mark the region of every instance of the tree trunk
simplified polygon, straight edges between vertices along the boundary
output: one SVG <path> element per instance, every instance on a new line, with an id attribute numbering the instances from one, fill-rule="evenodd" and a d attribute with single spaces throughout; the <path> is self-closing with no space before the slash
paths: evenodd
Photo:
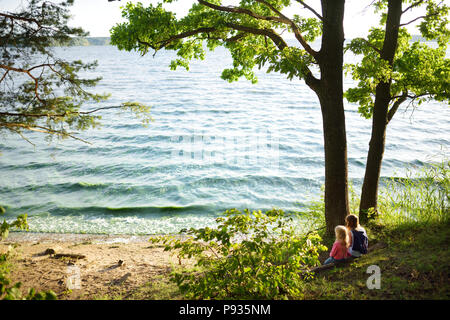
<path id="1" fill-rule="evenodd" d="M 319 95 L 319 99 L 321 103 L 323 123 L 325 159 L 325 216 L 327 233 L 331 235 L 334 234 L 334 228 L 338 225 L 343 225 L 345 222 L 345 217 L 349 214 L 348 193 L 348 178 L 347 155 L 345 120 L 342 97 L 339 98 L 339 90 L 330 87 L 328 92 Z"/>
<path id="2" fill-rule="evenodd" d="M 318 58 L 321 75 L 320 85 L 316 90 L 321 106 L 324 136 L 325 164 L 325 214 L 327 234 L 334 234 L 335 226 L 344 224 L 345 218 L 349 213 L 348 196 L 348 184 L 347 149 L 344 108 L 343 101 L 343 48 L 344 40 L 343 21 L 345 0 L 322 0 L 323 33 L 322 38 L 322 46 Z"/>
<path id="3" fill-rule="evenodd" d="M 372 123 L 372 130 L 368 153 L 364 179 L 362 188 L 359 215 L 360 221 L 364 223 L 368 221 L 368 212 L 373 208 L 375 214 L 377 211 L 378 188 L 383 156 L 384 155 L 386 131 L 387 127 L 387 119 L 388 105 L 389 101 L 382 101 L 380 92 L 381 93 L 386 90 L 385 87 L 391 87 L 383 82 L 383 86 L 378 86 L 376 90 L 376 103 L 375 101 Z"/>
<path id="4" fill-rule="evenodd" d="M 387 82 L 380 82 L 376 88 L 373 114 L 371 140 L 370 139 L 369 148 L 361 196 L 360 209 L 359 213 L 361 222 L 367 222 L 369 210 L 373 207 L 375 214 L 377 211 L 378 187 L 385 146 L 386 131 L 388 123 L 389 104 L 391 101 L 391 96 L 390 92 L 391 86 L 391 79 Z M 389 65 L 392 67 L 397 46 L 399 27 L 400 21 L 402 14 L 402 1 L 398 0 L 388 0 L 388 12 L 385 30 L 385 36 L 382 50 L 381 51 L 381 59 L 388 61 Z"/>

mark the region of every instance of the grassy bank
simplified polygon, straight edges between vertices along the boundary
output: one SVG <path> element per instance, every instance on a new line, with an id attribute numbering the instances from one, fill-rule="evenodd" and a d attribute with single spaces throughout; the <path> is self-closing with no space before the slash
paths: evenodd
<path id="1" fill-rule="evenodd" d="M 348 265 L 336 268 L 317 274 L 314 279 L 303 284 L 303 295 L 297 298 L 310 299 L 450 299 L 449 273 L 450 267 L 450 224 L 446 223 L 406 223 L 394 226 L 388 226 L 372 224 L 368 229 L 371 245 L 379 248 Z M 366 282 L 371 274 L 367 273 L 368 266 L 377 265 L 381 272 L 381 282 L 380 289 L 368 289 Z"/>
<path id="2" fill-rule="evenodd" d="M 371 224 L 367 228 L 371 241 L 370 246 L 376 249 L 363 257 L 348 264 L 318 273 L 314 278 L 301 283 L 299 287 L 300 294 L 289 298 L 293 299 L 330 300 L 369 300 L 376 299 L 385 300 L 398 299 L 402 300 L 407 299 L 417 300 L 430 299 L 450 299 L 449 271 L 450 267 L 450 223 L 416 224 L 404 224 L 390 227 L 378 224 Z M 96 297 L 102 299 L 180 299 L 184 298 L 175 284 L 171 282 L 165 277 L 159 277 L 143 285 L 130 294 Z M 373 265 L 379 266 L 381 273 L 381 282 L 380 289 L 368 289 L 366 282 L 369 276 L 366 269 Z M 333 240 L 329 239 L 324 241 L 331 247 Z M 325 258 L 322 254 L 321 261 Z"/>
<path id="3" fill-rule="evenodd" d="M 379 216 L 366 227 L 370 240 L 368 245 L 376 249 L 348 265 L 318 274 L 315 279 L 304 284 L 302 298 L 309 299 L 450 299 L 449 271 L 450 267 L 450 210 L 449 206 L 450 174 L 448 159 L 438 163 L 420 168 L 407 168 L 405 178 L 392 178 L 386 181 L 380 191 L 379 204 Z M 368 289 L 366 282 L 369 276 L 367 268 L 373 265 L 379 266 L 381 273 L 381 289 Z M 353 193 L 352 202 L 353 211 L 358 210 L 359 198 Z M 325 244 L 330 247 L 334 239 L 325 239 Z"/>
<path id="4" fill-rule="evenodd" d="M 450 226 L 448 222 L 432 222 L 430 223 L 405 223 L 393 225 L 384 225 L 376 222 L 366 226 L 370 240 L 369 246 L 376 249 L 352 263 L 316 274 L 312 279 L 296 282 L 297 294 L 290 295 L 289 299 L 450 299 L 449 273 L 450 265 Z M 132 287 L 128 281 L 122 285 L 112 287 L 107 285 L 103 288 L 99 286 L 93 290 L 88 288 L 88 282 L 83 282 L 82 292 L 69 292 L 62 286 L 50 286 L 47 280 L 41 282 L 37 279 L 26 279 L 33 274 L 27 268 L 48 270 L 50 263 L 54 272 L 59 270 L 63 278 L 67 262 L 44 257 L 40 261 L 30 257 L 36 254 L 25 254 L 25 244 L 18 243 L 14 249 L 15 253 L 7 256 L 0 263 L 0 271 L 8 270 L 7 277 L 11 279 L 10 287 L 19 279 L 23 284 L 23 294 L 27 294 L 25 288 L 32 284 L 37 291 L 52 289 L 57 294 L 59 299 L 153 299 L 158 300 L 185 299 L 175 283 L 168 280 L 172 270 L 183 270 L 192 271 L 192 265 L 188 266 L 184 260 L 181 266 L 176 262 L 161 264 L 157 273 L 151 274 L 148 267 L 132 271 L 132 277 L 141 281 Z M 89 268 L 104 269 L 119 258 L 124 259 L 128 266 L 134 267 L 130 261 L 130 257 L 124 257 L 124 252 L 133 251 L 135 255 L 149 260 L 147 264 L 155 258 L 155 249 L 162 255 L 163 245 L 142 244 L 140 250 L 137 246 L 101 244 L 92 255 L 92 261 L 78 262 L 81 266 L 85 263 Z M 369 276 L 367 268 L 373 265 L 379 266 L 381 273 L 381 289 L 368 289 L 366 282 Z M 76 244 L 67 244 L 67 248 L 86 255 L 94 245 L 87 243 Z M 108 276 L 106 283 L 129 272 L 118 268 L 100 275 Z M 28 245 L 38 253 L 54 245 L 54 243 Z M 83 268 L 83 279 L 100 283 L 101 279 L 94 278 Z M 324 244 L 330 248 L 334 239 L 323 239 Z M 327 250 L 319 256 L 322 263 L 328 254 Z M 100 258 L 99 252 L 103 252 L 109 259 Z M 26 275 L 18 279 L 19 274 Z M 136 265 L 146 262 L 139 261 Z"/>

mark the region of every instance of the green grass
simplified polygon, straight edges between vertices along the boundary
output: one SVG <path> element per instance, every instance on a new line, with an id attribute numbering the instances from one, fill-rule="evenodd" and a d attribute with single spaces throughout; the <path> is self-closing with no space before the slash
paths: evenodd
<path id="1" fill-rule="evenodd" d="M 411 223 L 390 227 L 376 225 L 372 228 L 377 232 L 368 227 L 372 234 L 371 243 L 384 242 L 387 246 L 372 252 L 346 266 L 337 268 L 317 274 L 314 280 L 304 283 L 303 294 L 300 298 L 309 299 L 450 299 L 450 288 L 448 280 L 448 273 L 450 269 L 450 223 L 429 223 L 425 224 Z M 366 273 L 367 268 L 372 265 L 378 265 L 381 270 L 381 289 L 368 289 L 366 282 L 370 274 Z"/>
<path id="2" fill-rule="evenodd" d="M 366 228 L 369 238 L 369 246 L 377 243 L 383 243 L 385 246 L 366 255 L 348 265 L 317 274 L 315 278 L 303 284 L 302 295 L 296 298 L 310 299 L 450 299 L 449 273 L 450 267 L 450 212 L 449 208 L 450 172 L 450 162 L 445 158 L 438 163 L 417 168 L 407 168 L 405 179 L 391 178 L 380 191 L 379 204 L 379 215 Z M 377 265 L 381 271 L 381 288 L 369 290 L 366 284 L 368 277 L 367 268 L 372 265 Z M 355 193 L 351 192 L 351 207 L 353 212 L 357 212 L 359 200 Z M 324 238 L 324 243 L 329 247 L 333 244 L 334 238 Z"/>
<path id="3" fill-rule="evenodd" d="M 161 277 L 154 279 L 150 282 L 146 283 L 130 295 L 126 299 L 139 300 L 176 300 L 183 299 L 183 297 L 175 283 L 171 282 L 166 278 L 161 276 Z"/>

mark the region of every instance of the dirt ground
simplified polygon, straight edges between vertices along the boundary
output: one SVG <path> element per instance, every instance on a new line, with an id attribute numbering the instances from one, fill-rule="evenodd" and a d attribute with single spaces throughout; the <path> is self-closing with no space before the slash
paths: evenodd
<path id="1" fill-rule="evenodd" d="M 139 294 L 144 287 L 148 288 L 166 283 L 172 268 L 180 263 L 170 252 L 164 252 L 163 247 L 148 242 L 149 237 L 119 236 L 74 235 L 12 233 L 7 240 L 0 242 L 0 252 L 4 253 L 10 249 L 12 266 L 10 277 L 14 282 L 22 282 L 22 292 L 27 292 L 29 288 L 34 288 L 38 291 L 51 289 L 57 294 L 59 299 L 139 299 L 144 297 Z M 156 300 L 162 297 L 155 296 Z"/>

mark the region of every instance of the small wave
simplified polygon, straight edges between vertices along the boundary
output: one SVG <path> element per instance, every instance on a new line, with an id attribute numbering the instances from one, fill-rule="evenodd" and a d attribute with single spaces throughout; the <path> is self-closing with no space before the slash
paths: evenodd
<path id="1" fill-rule="evenodd" d="M 101 215 L 126 216 L 160 215 L 193 213 L 201 215 L 202 214 L 215 212 L 216 207 L 213 205 L 194 205 L 176 206 L 177 205 L 160 206 L 138 206 L 134 207 L 130 206 L 122 207 L 109 207 L 97 206 L 75 207 L 59 207 L 48 210 L 51 215 L 83 215 L 83 214 L 96 216 Z"/>
<path id="2" fill-rule="evenodd" d="M 252 186 L 259 184 L 263 187 L 268 185 L 273 186 L 286 187 L 295 188 L 296 186 L 313 185 L 317 185 L 320 183 L 315 179 L 300 177 L 282 177 L 278 176 L 258 175 L 244 175 L 246 176 L 230 177 L 223 177 L 219 176 L 213 177 L 201 177 L 190 183 L 189 183 L 192 187 L 205 185 L 208 186 L 241 186 L 245 185 Z"/>
<path id="3" fill-rule="evenodd" d="M 71 183 L 73 182 L 68 182 L 66 183 L 58 183 L 52 184 L 48 183 L 42 184 L 30 184 L 22 186 L 16 187 L 0 187 L 0 191 L 3 193 L 10 192 L 37 191 L 44 192 L 56 192 L 58 193 L 70 191 L 91 190 L 102 189 L 110 187 L 113 183 L 101 183 L 79 182 Z"/>
<path id="4" fill-rule="evenodd" d="M 103 183 L 98 183 L 82 182 L 78 182 L 71 185 L 74 187 L 85 188 L 89 189 L 93 189 L 102 188 L 111 184 Z"/>
<path id="5" fill-rule="evenodd" d="M 59 165 L 58 163 L 50 162 L 40 162 L 42 163 L 34 162 L 28 162 L 30 163 L 22 164 L 4 164 L 0 165 L 0 170 L 9 170 L 7 171 L 16 170 L 30 170 L 41 169 L 50 167 L 54 167 Z"/>
<path id="6" fill-rule="evenodd" d="M 350 158 L 348 159 L 349 165 L 353 165 L 357 166 L 361 168 L 365 168 L 365 159 L 358 159 L 354 158 Z"/>

